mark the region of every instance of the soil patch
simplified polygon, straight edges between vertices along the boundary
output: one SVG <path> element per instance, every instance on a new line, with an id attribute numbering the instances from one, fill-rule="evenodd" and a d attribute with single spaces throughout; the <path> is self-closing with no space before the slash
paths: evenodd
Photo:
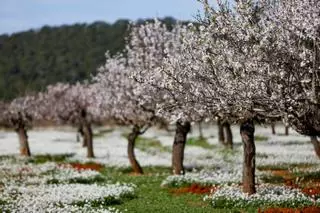
<path id="1" fill-rule="evenodd" d="M 275 176 L 280 176 L 286 180 L 292 180 L 294 178 L 292 174 L 287 170 L 271 170 L 270 172 Z"/>
<path id="2" fill-rule="evenodd" d="M 70 166 L 75 169 L 79 171 L 82 170 L 88 170 L 101 171 L 103 169 L 103 165 L 95 163 L 88 163 L 84 164 L 78 163 L 67 163 L 69 164 L 64 164 Z M 63 167 L 63 164 L 62 165 Z"/>
<path id="3" fill-rule="evenodd" d="M 217 190 L 217 187 L 211 186 L 202 186 L 198 184 L 192 184 L 191 186 L 187 187 L 183 187 L 174 189 L 170 189 L 170 192 L 174 194 L 182 194 L 186 193 L 199 194 L 208 194 L 213 192 Z"/>

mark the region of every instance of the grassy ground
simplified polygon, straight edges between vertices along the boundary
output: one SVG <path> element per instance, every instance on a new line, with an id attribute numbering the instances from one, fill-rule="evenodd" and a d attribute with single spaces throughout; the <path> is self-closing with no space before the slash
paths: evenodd
<path id="1" fill-rule="evenodd" d="M 207 139 L 205 138 L 195 137 L 191 137 L 187 139 L 186 144 L 186 145 L 193 146 L 198 146 L 203 148 L 208 149 L 216 148 L 216 146 L 208 143 Z"/>
<path id="2" fill-rule="evenodd" d="M 135 199 L 129 200 L 120 205 L 115 205 L 116 208 L 124 212 L 126 211 L 131 213 L 156 212 L 178 213 L 179 212 L 190 213 L 199 212 L 204 213 L 221 212 L 244 212 L 241 209 L 213 209 L 208 201 L 203 201 L 204 195 L 192 194 L 191 193 L 179 194 L 172 193 L 169 189 L 161 187 L 161 183 L 170 173 L 170 168 L 158 167 L 144 167 L 145 175 L 136 176 L 131 174 L 130 169 L 126 169 L 104 168 L 103 174 L 115 181 L 134 183 L 137 187 L 137 196 Z M 247 209 L 245 212 L 257 212 L 257 209 Z"/>
<path id="3" fill-rule="evenodd" d="M 104 183 L 103 181 L 114 183 L 120 182 L 125 183 L 132 183 L 137 186 L 135 196 L 134 196 L 111 205 L 122 212 L 138 213 L 151 212 L 163 212 L 174 213 L 183 212 L 187 213 L 202 212 L 200 213 L 215 212 L 219 213 L 228 212 L 258 212 L 258 208 L 244 209 L 238 209 L 234 208 L 220 209 L 213 208 L 208 201 L 203 200 L 205 194 L 177 193 L 173 193 L 172 188 L 166 188 L 161 186 L 162 181 L 171 174 L 171 168 L 167 167 L 143 167 L 145 175 L 133 175 L 131 169 L 129 168 L 103 167 L 100 172 L 103 178 L 99 178 L 99 180 L 93 180 L 94 183 L 100 184 Z M 294 168 L 307 168 L 311 166 L 307 164 L 290 164 L 286 165 L 280 165 L 276 166 L 272 165 L 257 168 L 260 170 L 267 170 L 273 172 L 272 175 L 263 177 L 264 182 L 272 183 L 282 185 L 290 180 L 294 186 L 298 184 L 304 187 L 309 187 L 309 182 L 305 181 L 316 180 L 319 180 L 319 172 L 306 172 L 299 170 L 299 172 L 290 172 Z M 29 159 L 30 163 L 58 162 L 63 163 L 68 162 L 69 155 L 37 155 Z M 296 182 L 297 177 L 304 181 L 302 182 Z M 313 181 L 311 186 L 314 186 Z"/>
<path id="4" fill-rule="evenodd" d="M 182 193 L 178 194 L 172 192 L 172 189 L 166 188 L 161 186 L 161 182 L 168 176 L 171 174 L 171 168 L 167 167 L 143 167 L 145 175 L 134 175 L 130 168 L 103 167 L 103 168 L 100 172 L 108 183 L 114 183 L 118 182 L 125 183 L 132 183 L 136 185 L 136 196 L 133 198 L 129 198 L 120 203 L 116 203 L 111 205 L 122 212 L 138 213 L 151 212 L 159 212 L 175 213 L 179 212 L 190 213 L 199 212 L 204 213 L 215 212 L 219 213 L 228 212 L 257 212 L 257 209 L 246 209 L 245 211 L 240 209 L 213 209 L 209 202 L 203 200 L 205 194 L 200 194 Z M 70 155 L 36 155 L 28 160 L 29 163 L 40 164 L 47 162 L 70 163 L 67 159 Z M 98 184 L 103 184 L 101 177 L 98 181 L 93 181 Z"/>
<path id="5" fill-rule="evenodd" d="M 139 136 L 136 140 L 136 148 L 142 150 L 140 151 L 149 152 L 153 152 L 157 151 L 164 152 L 171 152 L 171 147 L 165 146 L 164 147 L 158 139 L 145 137 Z"/>

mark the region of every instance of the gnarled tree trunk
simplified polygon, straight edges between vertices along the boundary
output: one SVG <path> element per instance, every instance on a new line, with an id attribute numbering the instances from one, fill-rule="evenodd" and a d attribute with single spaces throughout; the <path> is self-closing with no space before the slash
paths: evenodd
<path id="1" fill-rule="evenodd" d="M 84 124 L 82 124 L 80 128 L 79 129 L 79 133 L 81 134 L 82 138 L 82 147 L 87 147 L 87 138 L 86 137 L 84 127 L 85 129 Z M 84 123 L 86 122 L 82 122 Z"/>
<path id="2" fill-rule="evenodd" d="M 275 123 L 272 123 L 271 126 L 273 136 L 274 135 L 276 134 L 275 125 Z"/>
<path id="3" fill-rule="evenodd" d="M 224 144 L 226 147 L 232 149 L 233 147 L 233 138 L 231 128 L 229 123 L 228 122 L 224 122 L 223 126 L 224 140 L 225 138 Z"/>
<path id="4" fill-rule="evenodd" d="M 243 178 L 242 176 L 243 186 L 243 191 L 244 193 L 253 194 L 256 192 L 255 183 L 255 150 L 254 135 L 255 127 L 254 129 L 254 124 L 252 120 L 248 120 L 244 122 L 243 122 L 240 127 L 240 132 L 242 139 L 244 150 L 243 172 Z"/>
<path id="5" fill-rule="evenodd" d="M 320 157 L 320 144 L 318 140 L 317 141 L 317 136 L 313 136 L 309 137 L 311 138 L 311 143 L 313 144 L 315 152 L 319 159 Z"/>
<path id="6" fill-rule="evenodd" d="M 184 174 L 185 173 L 183 164 L 184 156 L 184 150 L 187 137 L 187 134 L 190 130 L 190 122 L 186 122 L 178 121 L 176 123 L 176 129 L 173 146 L 172 153 L 172 162 L 173 174 L 178 175 Z"/>
<path id="7" fill-rule="evenodd" d="M 83 126 L 83 138 L 85 145 L 86 143 L 87 151 L 87 157 L 90 158 L 94 158 L 95 156 L 94 157 L 93 144 L 93 135 L 92 131 L 91 124 L 87 122 L 85 122 Z"/>
<path id="8" fill-rule="evenodd" d="M 140 133 L 140 129 L 138 126 L 134 126 L 131 133 L 129 134 L 128 139 L 128 144 L 127 151 L 129 160 L 134 173 L 139 174 L 143 174 L 143 171 L 135 156 L 134 149 L 136 139 L 139 135 Z"/>
<path id="9" fill-rule="evenodd" d="M 19 138 L 20 150 L 20 155 L 25 156 L 31 156 L 30 148 L 29 148 L 27 132 L 24 126 L 19 126 L 16 130 L 17 133 Z"/>
<path id="10" fill-rule="evenodd" d="M 218 139 L 220 144 L 224 145 L 225 140 L 224 135 L 223 126 L 220 119 L 217 120 L 218 132 Z"/>
<path id="11" fill-rule="evenodd" d="M 83 146 L 85 145 L 87 148 L 87 157 L 90 158 L 94 158 L 93 143 L 93 135 L 92 131 L 91 124 L 87 119 L 87 114 L 86 110 L 82 109 L 80 112 L 80 125 L 82 130 L 83 136 Z"/>

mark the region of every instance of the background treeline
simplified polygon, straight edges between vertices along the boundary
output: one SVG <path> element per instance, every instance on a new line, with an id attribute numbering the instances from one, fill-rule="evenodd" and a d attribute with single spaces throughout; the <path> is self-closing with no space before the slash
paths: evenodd
<path id="1" fill-rule="evenodd" d="M 91 24 L 77 24 L 54 27 L 45 26 L 38 30 L 31 30 L 24 32 L 15 33 L 11 35 L 0 35 L 0 100 L 9 100 L 33 91 L 39 91 L 43 89 L 48 85 L 58 82 L 67 82 L 72 83 L 83 80 L 95 73 L 97 68 L 105 62 L 105 53 L 108 49 L 112 55 L 123 50 L 125 43 L 125 38 L 129 32 L 129 20 L 119 20 L 112 24 L 100 21 L 95 22 Z M 162 19 L 169 27 L 177 21 L 175 19 L 167 17 Z M 139 20 L 138 22 L 142 24 L 149 20 Z"/>

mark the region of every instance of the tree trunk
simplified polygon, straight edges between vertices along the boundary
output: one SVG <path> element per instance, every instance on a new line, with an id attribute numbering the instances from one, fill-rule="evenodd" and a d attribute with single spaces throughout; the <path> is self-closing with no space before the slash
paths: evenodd
<path id="1" fill-rule="evenodd" d="M 285 135 L 288 136 L 289 134 L 289 126 L 285 126 Z"/>
<path id="2" fill-rule="evenodd" d="M 131 133 L 129 134 L 128 139 L 128 144 L 127 151 L 129 160 L 134 173 L 139 174 L 143 174 L 143 171 L 135 156 L 134 149 L 136 139 L 140 133 L 140 129 L 138 126 L 134 126 Z"/>
<path id="3" fill-rule="evenodd" d="M 254 129 L 254 124 L 252 120 L 248 120 L 244 122 L 243 122 L 240 127 L 240 132 L 242 139 L 244 150 L 243 172 L 243 178 L 242 176 L 243 186 L 243 191 L 244 193 L 253 194 L 256 192 L 255 183 L 255 150 L 254 135 L 255 127 Z"/>
<path id="4" fill-rule="evenodd" d="M 223 125 L 224 135 L 225 140 L 224 143 L 226 147 L 232 149 L 233 147 L 233 137 L 232 132 L 230 126 L 231 125 L 227 122 L 226 121 Z"/>
<path id="5" fill-rule="evenodd" d="M 272 123 L 271 126 L 273 136 L 274 135 L 276 134 L 275 125 L 275 123 Z"/>
<path id="6" fill-rule="evenodd" d="M 82 125 L 80 125 L 77 130 L 76 139 L 77 142 L 80 142 L 80 137 L 84 138 L 83 137 L 83 130 Z M 82 145 L 83 145 L 84 148 L 86 145 L 84 140 Z"/>
<path id="7" fill-rule="evenodd" d="M 202 123 L 200 122 L 198 123 L 199 131 L 199 138 L 202 139 L 204 138 L 203 134 Z"/>
<path id="8" fill-rule="evenodd" d="M 222 126 L 221 122 L 219 118 L 217 122 L 218 130 L 218 139 L 220 144 L 224 145 L 225 140 L 224 136 L 223 125 Z"/>
<path id="9" fill-rule="evenodd" d="M 27 132 L 25 128 L 22 126 L 23 127 L 19 127 L 16 131 L 18 135 L 19 139 L 20 147 L 20 155 L 25 156 L 31 156 L 31 153 L 29 148 Z"/>
<path id="10" fill-rule="evenodd" d="M 82 142 L 83 140 L 82 144 L 82 147 L 87 147 L 87 138 L 85 136 L 85 128 L 83 123 L 78 129 L 78 131 L 82 137 Z M 85 121 L 82 122 L 85 123 Z"/>
<path id="11" fill-rule="evenodd" d="M 313 144 L 315 152 L 319 159 L 320 157 L 320 144 L 318 140 L 317 141 L 317 136 L 313 136 L 309 137 L 311 138 L 311 143 Z"/>
<path id="12" fill-rule="evenodd" d="M 87 157 L 90 158 L 94 158 L 93 143 L 93 137 L 91 125 L 88 123 L 86 121 L 82 127 L 83 127 L 83 140 L 86 145 L 87 149 Z"/>
<path id="13" fill-rule="evenodd" d="M 172 162 L 173 174 L 177 175 L 181 175 L 185 173 L 183 165 L 184 155 L 184 150 L 187 137 L 187 134 L 190 130 L 190 124 L 189 122 L 185 122 L 177 121 L 176 124 L 176 129 L 173 146 L 172 153 Z"/>

